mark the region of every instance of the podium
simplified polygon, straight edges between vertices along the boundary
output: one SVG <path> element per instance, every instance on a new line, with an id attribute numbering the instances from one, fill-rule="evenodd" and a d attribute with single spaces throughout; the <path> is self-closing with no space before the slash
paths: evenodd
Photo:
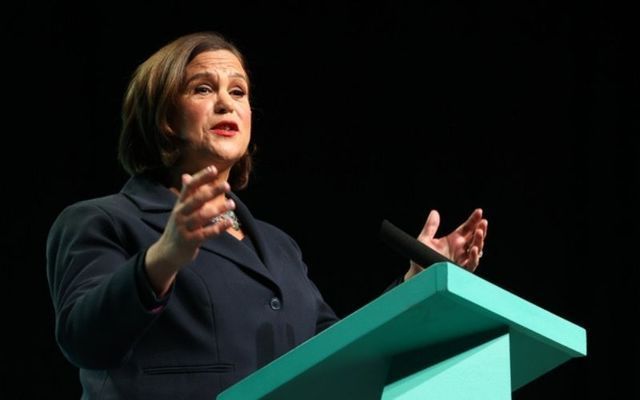
<path id="1" fill-rule="evenodd" d="M 389 291 L 319 334 L 246 377 L 220 394 L 218 400 L 275 399 L 279 400 L 394 399 L 498 400 L 511 399 L 512 392 L 572 358 L 586 356 L 586 330 L 543 309 L 451 263 L 439 261 L 408 281 Z"/>

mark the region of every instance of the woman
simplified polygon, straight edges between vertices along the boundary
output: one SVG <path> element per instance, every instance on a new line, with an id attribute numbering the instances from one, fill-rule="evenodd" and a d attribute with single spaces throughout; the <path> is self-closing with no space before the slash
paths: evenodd
<path id="1" fill-rule="evenodd" d="M 274 226 L 256 219 L 231 190 L 245 187 L 251 169 L 249 79 L 241 52 L 216 33 L 205 32 L 183 36 L 162 48 L 138 67 L 130 83 L 123 103 L 123 126 L 118 154 L 122 165 L 132 176 L 119 193 L 81 202 L 64 209 L 52 226 L 47 243 L 47 272 L 56 314 L 56 338 L 66 357 L 79 368 L 84 398 L 108 399 L 167 398 L 212 399 L 225 388 L 334 323 L 338 319 L 309 278 L 296 241 Z M 477 209 L 463 225 L 446 237 L 434 239 L 439 222 L 438 213 L 431 213 L 419 239 L 470 270 L 477 268 L 488 224 Z M 423 269 L 413 263 L 404 278 L 408 279 Z"/>

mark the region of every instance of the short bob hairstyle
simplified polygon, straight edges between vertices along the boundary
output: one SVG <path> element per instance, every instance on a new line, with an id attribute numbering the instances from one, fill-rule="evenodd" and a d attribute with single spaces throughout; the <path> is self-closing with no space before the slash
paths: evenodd
<path id="1" fill-rule="evenodd" d="M 131 175 L 136 175 L 151 171 L 156 176 L 161 176 L 179 160 L 182 141 L 169 124 L 169 119 L 183 86 L 186 67 L 198 54 L 208 51 L 225 50 L 232 52 L 239 60 L 246 72 L 247 70 L 244 58 L 238 49 L 221 35 L 215 32 L 197 32 L 180 37 L 164 46 L 146 60 L 135 70 L 125 94 L 122 109 L 122 127 L 119 140 L 118 159 L 123 168 Z M 241 189 L 247 186 L 252 166 L 252 153 L 248 150 L 231 169 L 229 181 L 232 188 Z"/>

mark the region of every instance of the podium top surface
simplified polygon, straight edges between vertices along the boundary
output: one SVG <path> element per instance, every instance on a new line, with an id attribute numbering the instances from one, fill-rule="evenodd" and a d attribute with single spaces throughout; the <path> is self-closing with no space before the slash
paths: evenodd
<path id="1" fill-rule="evenodd" d="M 218 396 L 220 400 L 240 398 L 261 398 L 303 375 L 308 379 L 315 374 L 326 376 L 326 371 L 343 368 L 346 374 L 354 366 L 413 352 L 441 354 L 449 349 L 463 348 L 493 335 L 509 333 L 512 391 L 572 358 L 586 355 L 586 330 L 511 293 L 451 263 L 444 262 L 433 265 L 413 278 L 392 289 L 322 332 L 237 383 Z"/>

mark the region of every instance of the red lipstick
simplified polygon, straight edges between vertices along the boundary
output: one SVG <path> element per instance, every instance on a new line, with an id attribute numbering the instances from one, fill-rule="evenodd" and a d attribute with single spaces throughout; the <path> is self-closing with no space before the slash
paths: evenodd
<path id="1" fill-rule="evenodd" d="M 213 126 L 211 130 L 215 135 L 226 137 L 230 137 L 234 136 L 239 133 L 238 126 L 235 122 L 229 121 L 222 121 Z"/>

